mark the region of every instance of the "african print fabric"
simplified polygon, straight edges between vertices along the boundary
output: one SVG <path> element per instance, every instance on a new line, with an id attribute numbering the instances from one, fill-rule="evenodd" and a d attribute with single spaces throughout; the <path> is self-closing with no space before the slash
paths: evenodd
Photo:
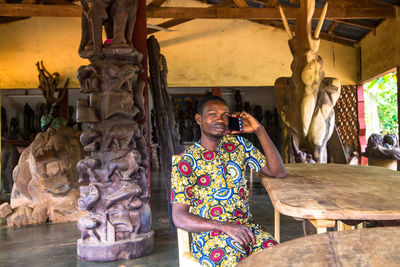
<path id="1" fill-rule="evenodd" d="M 52 118 L 54 117 L 50 114 L 46 114 L 41 117 L 41 126 L 42 128 L 46 125 L 53 119 L 53 120 L 51 123 L 52 124 L 48 127 L 51 127 L 55 129 L 55 131 L 58 127 L 62 126 L 66 126 L 67 125 L 67 121 L 64 118 L 60 117 Z"/>
<path id="2" fill-rule="evenodd" d="M 245 165 L 259 172 L 266 163 L 265 156 L 246 139 L 240 136 L 226 135 L 222 139 L 217 152 L 208 151 L 197 142 L 176 158 L 173 163 L 171 175 L 171 203 L 184 203 L 190 205 L 190 213 L 212 220 L 233 222 L 245 225 L 251 229 L 256 237 L 256 244 L 249 245 L 245 250 L 235 240 L 224 233 L 217 231 L 191 234 L 193 238 L 191 246 L 192 253 L 203 266 L 233 266 L 246 256 L 265 248 L 277 244 L 271 235 L 263 230 L 261 225 L 253 223 L 248 203 L 248 197 L 247 180 L 244 169 Z"/>

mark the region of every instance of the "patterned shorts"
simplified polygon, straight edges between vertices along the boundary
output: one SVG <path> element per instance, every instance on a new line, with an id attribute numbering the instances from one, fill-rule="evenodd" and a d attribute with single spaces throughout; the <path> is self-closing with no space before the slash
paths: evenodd
<path id="1" fill-rule="evenodd" d="M 258 224 L 248 224 L 249 229 L 253 232 L 256 238 L 256 244 L 250 244 L 247 248 L 243 248 L 238 242 L 226 234 L 219 231 L 215 231 L 202 233 L 194 234 L 194 239 L 191 246 L 193 256 L 200 262 L 202 266 L 234 266 L 247 256 L 260 251 L 265 248 L 273 246 L 277 244 L 273 237 L 267 232 L 265 232 L 262 226 Z"/>

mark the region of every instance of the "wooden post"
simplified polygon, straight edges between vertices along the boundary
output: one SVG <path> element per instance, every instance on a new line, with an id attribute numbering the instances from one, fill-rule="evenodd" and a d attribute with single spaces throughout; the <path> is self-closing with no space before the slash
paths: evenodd
<path id="1" fill-rule="evenodd" d="M 327 232 L 327 228 L 330 227 L 334 227 L 335 225 L 335 220 L 327 220 L 321 219 L 323 220 L 315 219 L 311 219 L 309 220 L 313 225 L 313 226 L 317 228 L 317 234 L 319 234 Z"/>
<path id="2" fill-rule="evenodd" d="M 365 121 L 364 102 L 364 96 L 363 85 L 357 85 L 357 92 L 358 112 L 359 133 L 359 135 L 360 153 L 365 151 L 366 145 L 367 147 L 366 136 L 366 125 Z M 361 160 L 360 164 L 363 165 L 368 165 L 368 158 L 361 156 Z"/>
<path id="3" fill-rule="evenodd" d="M 274 226 L 275 234 L 274 232 L 275 238 L 275 239 L 279 244 L 280 242 L 280 214 L 278 209 L 274 209 Z"/>

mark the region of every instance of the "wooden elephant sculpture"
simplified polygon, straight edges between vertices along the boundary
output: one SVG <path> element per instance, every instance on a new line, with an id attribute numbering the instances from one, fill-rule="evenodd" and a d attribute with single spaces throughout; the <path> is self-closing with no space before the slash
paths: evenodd
<path id="1" fill-rule="evenodd" d="M 78 53 L 81 57 L 88 58 L 93 56 L 102 58 L 103 54 L 102 26 L 104 25 L 107 39 L 112 39 L 111 43 L 106 44 L 107 48 L 115 49 L 132 48 L 132 39 L 133 31 L 136 20 L 136 13 L 138 5 L 138 0 L 81 0 L 83 10 L 82 17 L 82 37 Z"/>

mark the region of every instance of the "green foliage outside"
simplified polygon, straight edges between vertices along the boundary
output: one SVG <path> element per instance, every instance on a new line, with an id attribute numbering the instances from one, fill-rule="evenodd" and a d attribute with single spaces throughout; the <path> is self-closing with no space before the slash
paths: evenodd
<path id="1" fill-rule="evenodd" d="M 389 73 L 365 84 L 364 85 L 365 111 L 366 115 L 374 112 L 370 110 L 376 107 L 379 120 L 380 135 L 384 135 L 389 133 L 397 135 L 398 131 L 397 90 L 397 78 L 396 73 Z M 374 124 L 374 116 L 366 116 L 367 127 Z"/>

